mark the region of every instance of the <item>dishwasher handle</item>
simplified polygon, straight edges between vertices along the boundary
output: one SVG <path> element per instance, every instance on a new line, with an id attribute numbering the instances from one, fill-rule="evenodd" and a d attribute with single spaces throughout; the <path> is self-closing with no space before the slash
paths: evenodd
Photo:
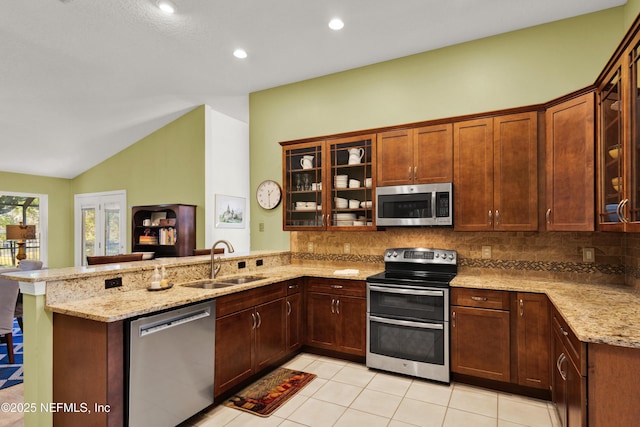
<path id="1" fill-rule="evenodd" d="M 161 321 L 139 326 L 139 336 L 142 337 L 159 332 L 181 325 L 211 316 L 211 312 L 209 308 L 201 309 L 175 316 Z"/>

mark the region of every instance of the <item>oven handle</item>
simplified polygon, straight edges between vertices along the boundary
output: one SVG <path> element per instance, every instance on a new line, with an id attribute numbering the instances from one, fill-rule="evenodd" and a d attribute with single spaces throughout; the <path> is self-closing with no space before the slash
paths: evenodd
<path id="1" fill-rule="evenodd" d="M 443 330 L 444 328 L 443 324 L 429 323 L 417 322 L 401 320 L 395 319 L 383 318 L 376 316 L 370 316 L 369 319 L 376 322 L 381 323 L 394 325 L 398 326 L 402 326 L 415 327 L 425 329 L 434 329 Z"/>
<path id="2" fill-rule="evenodd" d="M 444 296 L 444 291 L 438 290 L 434 291 L 430 290 L 425 290 L 405 289 L 382 287 L 373 285 L 369 285 L 370 290 L 388 293 L 403 294 L 408 295 L 429 296 L 440 297 Z"/>

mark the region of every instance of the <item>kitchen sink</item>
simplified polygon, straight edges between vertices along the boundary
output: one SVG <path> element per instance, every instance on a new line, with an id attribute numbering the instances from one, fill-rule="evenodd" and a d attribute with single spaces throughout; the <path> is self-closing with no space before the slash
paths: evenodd
<path id="1" fill-rule="evenodd" d="M 259 280 L 265 279 L 265 276 L 244 276 L 240 277 L 221 279 L 214 281 L 208 281 L 197 283 L 185 285 L 186 287 L 190 287 L 204 289 L 217 289 L 224 288 L 241 284 L 244 284 Z"/>

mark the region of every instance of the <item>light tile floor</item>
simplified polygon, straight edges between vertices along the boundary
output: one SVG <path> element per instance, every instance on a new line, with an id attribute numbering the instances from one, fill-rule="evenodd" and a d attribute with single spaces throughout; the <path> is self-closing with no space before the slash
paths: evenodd
<path id="1" fill-rule="evenodd" d="M 264 418 L 220 405 L 196 419 L 192 419 L 191 425 L 201 427 L 269 427 L 273 426 L 290 427 L 302 426 L 321 427 L 401 427 L 424 426 L 453 427 L 515 427 L 520 426 L 543 427 L 556 427 L 560 425 L 553 407 L 549 402 L 453 383 L 449 386 L 422 380 L 369 370 L 364 365 L 304 353 L 282 366 L 317 374 L 316 378 L 269 417 Z"/>

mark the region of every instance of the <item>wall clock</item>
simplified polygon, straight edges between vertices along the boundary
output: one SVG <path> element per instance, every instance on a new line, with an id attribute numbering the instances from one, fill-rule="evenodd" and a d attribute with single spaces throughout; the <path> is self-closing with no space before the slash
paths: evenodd
<path id="1" fill-rule="evenodd" d="M 272 180 L 265 180 L 259 184 L 256 193 L 256 198 L 258 203 L 262 208 L 271 210 L 277 207 L 281 201 L 282 197 L 282 190 L 279 184 Z"/>

